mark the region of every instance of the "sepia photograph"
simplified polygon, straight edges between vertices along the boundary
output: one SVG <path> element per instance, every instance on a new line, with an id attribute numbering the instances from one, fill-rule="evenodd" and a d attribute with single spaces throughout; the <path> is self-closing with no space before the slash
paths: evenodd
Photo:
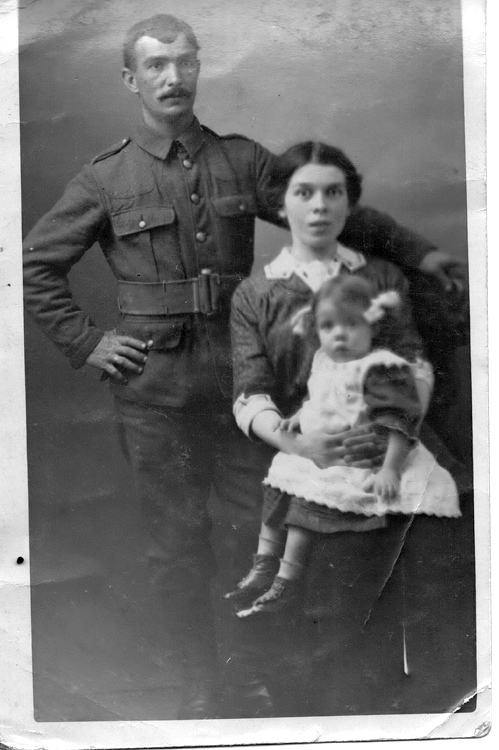
<path id="1" fill-rule="evenodd" d="M 6 639 L 1 663 L 17 674 L 2 690 L 6 748 L 179 747 L 486 736 L 489 732 L 488 479 L 485 264 L 484 81 L 477 60 L 483 50 L 485 9 L 482 0 L 114 0 L 21 0 L 4 5 L 5 100 L 3 189 L 5 244 L 0 255 L 1 313 L 10 369 L 2 379 L 4 408 L 0 570 L 5 587 Z"/>

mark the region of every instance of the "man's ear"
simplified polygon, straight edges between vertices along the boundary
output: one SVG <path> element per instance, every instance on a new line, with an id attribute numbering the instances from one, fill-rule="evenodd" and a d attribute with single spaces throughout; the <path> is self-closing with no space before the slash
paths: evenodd
<path id="1" fill-rule="evenodd" d="M 136 83 L 135 76 L 134 72 L 128 68 L 124 67 L 122 71 L 122 78 L 125 85 L 132 93 L 138 94 L 139 90 Z"/>

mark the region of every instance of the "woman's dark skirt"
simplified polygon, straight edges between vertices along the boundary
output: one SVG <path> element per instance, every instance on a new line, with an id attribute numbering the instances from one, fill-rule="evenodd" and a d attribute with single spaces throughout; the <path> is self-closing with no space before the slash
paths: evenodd
<path id="1" fill-rule="evenodd" d="M 294 496 L 268 485 L 263 486 L 264 501 L 262 515 L 262 522 L 269 527 L 277 527 L 296 526 L 316 532 L 326 534 L 347 531 L 356 531 L 361 532 L 384 528 L 387 524 L 386 517 L 366 516 L 351 512 L 344 512 L 334 509 Z"/>

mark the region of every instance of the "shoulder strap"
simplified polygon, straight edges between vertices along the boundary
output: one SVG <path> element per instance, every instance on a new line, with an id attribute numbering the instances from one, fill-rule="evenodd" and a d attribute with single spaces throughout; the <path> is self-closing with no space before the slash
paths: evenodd
<path id="1" fill-rule="evenodd" d="M 91 164 L 94 164 L 107 158 L 108 157 L 120 152 L 130 142 L 131 138 L 127 137 L 107 149 L 96 156 L 91 160 Z"/>

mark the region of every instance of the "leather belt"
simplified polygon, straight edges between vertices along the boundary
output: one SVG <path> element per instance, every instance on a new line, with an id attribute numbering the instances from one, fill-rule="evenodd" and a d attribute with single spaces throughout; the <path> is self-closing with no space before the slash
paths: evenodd
<path id="1" fill-rule="evenodd" d="M 220 309 L 220 304 L 223 297 L 231 296 L 243 277 L 239 275 L 222 275 L 213 272 L 209 269 L 203 269 L 197 277 L 180 280 L 157 282 L 138 282 L 118 281 L 118 306 L 121 313 L 135 315 L 174 315 L 192 313 L 199 313 L 209 316 L 215 315 Z"/>

